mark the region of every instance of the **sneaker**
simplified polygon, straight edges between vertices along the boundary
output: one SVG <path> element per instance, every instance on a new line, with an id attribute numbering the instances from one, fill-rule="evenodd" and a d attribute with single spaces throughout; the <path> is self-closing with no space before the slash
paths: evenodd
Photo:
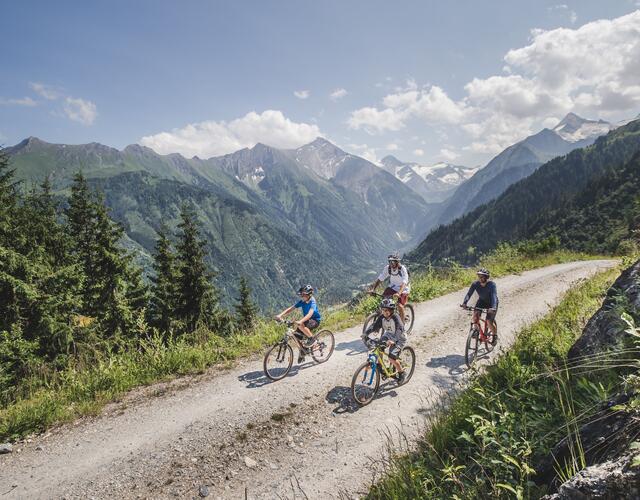
<path id="1" fill-rule="evenodd" d="M 310 350 L 311 349 L 316 346 L 317 340 L 315 337 L 310 337 L 312 338 L 307 338 L 304 343 L 305 347 Z"/>
<path id="2" fill-rule="evenodd" d="M 498 341 L 498 337 L 497 333 L 496 333 L 492 335 L 491 343 L 493 347 L 494 346 L 496 345 Z"/>
<path id="3" fill-rule="evenodd" d="M 299 353 L 298 360 L 298 364 L 300 364 L 304 362 L 305 360 L 305 355 L 301 350 Z"/>
<path id="4" fill-rule="evenodd" d="M 402 372 L 396 373 L 395 377 L 399 385 L 403 384 L 405 379 L 405 373 L 403 370 Z"/>
<path id="5" fill-rule="evenodd" d="M 472 338 L 478 338 L 479 333 L 477 329 L 474 329 L 472 334 Z"/>

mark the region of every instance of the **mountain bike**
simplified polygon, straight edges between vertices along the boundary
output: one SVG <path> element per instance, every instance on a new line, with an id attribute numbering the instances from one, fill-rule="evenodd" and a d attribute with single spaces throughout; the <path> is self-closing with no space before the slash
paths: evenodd
<path id="1" fill-rule="evenodd" d="M 367 361 L 360 366 L 353 375 L 351 386 L 352 395 L 357 404 L 361 406 L 365 406 L 373 400 L 379 389 L 380 385 L 380 379 L 385 380 L 396 376 L 396 369 L 388 360 L 384 361 L 389 355 L 385 352 L 386 342 L 378 339 L 371 341 L 374 347 L 373 351 L 369 353 Z M 414 372 L 416 360 L 414 349 L 406 345 L 401 351 L 398 360 L 404 368 L 405 375 L 403 382 L 398 382 L 398 387 L 406 384 L 411 378 Z"/>
<path id="2" fill-rule="evenodd" d="M 296 344 L 302 354 L 306 355 L 310 354 L 314 361 L 319 364 L 327 361 L 331 356 L 334 350 L 335 344 L 334 336 L 332 332 L 325 329 L 318 332 L 313 335 L 316 340 L 315 344 L 309 348 L 301 342 L 306 339 L 305 335 L 297 331 L 297 326 L 295 322 L 291 321 L 284 322 L 288 327 L 282 338 L 266 352 L 263 363 L 263 368 L 266 376 L 273 381 L 278 381 L 285 377 L 289 372 L 292 366 L 294 357 L 293 349 L 291 345 L 292 341 Z"/>
<path id="3" fill-rule="evenodd" d="M 470 330 L 466 341 L 465 356 L 465 361 L 469 369 L 477 359 L 479 348 L 483 343 L 485 354 L 491 353 L 497 342 L 497 336 L 492 333 L 489 327 L 487 317 L 488 309 L 465 306 L 464 308 L 469 311 L 478 311 L 485 316 L 480 316 L 478 323 L 471 323 Z M 494 319 L 495 326 L 497 330 L 497 324 Z"/>
<path id="4" fill-rule="evenodd" d="M 408 303 L 404 305 L 404 316 L 403 320 L 404 328 L 404 333 L 408 336 L 411 332 L 413 327 L 414 321 L 414 309 L 412 304 Z M 378 316 L 382 315 L 382 311 L 379 305 L 375 312 L 369 315 L 365 320 L 363 327 L 363 333 L 365 333 L 371 324 L 372 324 L 377 320 Z M 385 296 L 381 294 L 374 292 L 368 292 L 369 294 L 380 298 L 384 298 Z"/>

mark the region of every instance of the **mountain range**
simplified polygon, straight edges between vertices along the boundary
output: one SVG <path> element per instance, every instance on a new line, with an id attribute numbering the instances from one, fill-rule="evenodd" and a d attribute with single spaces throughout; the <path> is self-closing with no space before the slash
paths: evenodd
<path id="1" fill-rule="evenodd" d="M 90 184 L 102 190 L 113 218 L 123 225 L 126 233 L 125 244 L 139 255 L 144 266 L 148 269 L 158 230 L 162 221 L 175 230 L 181 205 L 190 203 L 196 211 L 205 237 L 211 266 L 218 274 L 218 283 L 227 299 L 234 295 L 241 274 L 247 276 L 262 308 L 279 306 L 291 299 L 300 283 L 311 282 L 321 290 L 321 296 L 331 301 L 349 298 L 350 292 L 389 250 L 413 246 L 428 232 L 429 208 L 422 198 L 394 177 L 366 160 L 345 153 L 321 138 L 296 150 L 281 150 L 261 144 L 227 155 L 203 160 L 196 157 L 188 159 L 178 154 L 160 155 L 141 145 L 129 145 L 121 151 L 96 143 L 81 145 L 51 144 L 32 137 L 6 150 L 18 177 L 29 188 L 49 177 L 55 193 L 63 198 L 67 196 L 74 172 L 82 171 Z M 333 171 L 316 151 L 335 147 Z"/>
<path id="2" fill-rule="evenodd" d="M 640 230 L 640 120 L 634 120 L 597 139 L 593 145 L 577 149 L 564 156 L 558 157 L 544 164 L 528 177 L 513 184 L 494 200 L 480 206 L 449 224 L 441 226 L 432 232 L 409 256 L 411 260 L 427 263 L 451 258 L 468 263 L 475 261 L 478 256 L 496 247 L 499 242 L 538 241 L 552 236 L 565 248 L 591 252 L 615 252 L 625 239 L 637 238 L 635 231 Z"/>

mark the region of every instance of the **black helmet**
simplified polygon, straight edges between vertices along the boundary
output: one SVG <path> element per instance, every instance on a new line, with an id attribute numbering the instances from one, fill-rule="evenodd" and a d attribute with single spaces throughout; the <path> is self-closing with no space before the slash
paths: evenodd
<path id="1" fill-rule="evenodd" d="M 388 309 L 395 310 L 396 305 L 394 301 L 392 299 L 388 298 L 383 298 L 380 304 L 380 308 L 384 309 Z"/>
<path id="2" fill-rule="evenodd" d="M 476 274 L 479 275 L 486 276 L 487 278 L 490 277 L 490 272 L 485 268 L 480 268 L 477 272 Z"/>
<path id="3" fill-rule="evenodd" d="M 391 253 L 393 254 L 388 255 L 388 262 L 395 261 L 399 263 L 401 260 L 399 256 L 398 252 Z"/>
<path id="4" fill-rule="evenodd" d="M 312 286 L 308 284 L 307 284 L 300 287 L 297 293 L 300 295 L 304 294 L 311 295 L 313 294 L 314 290 Z"/>

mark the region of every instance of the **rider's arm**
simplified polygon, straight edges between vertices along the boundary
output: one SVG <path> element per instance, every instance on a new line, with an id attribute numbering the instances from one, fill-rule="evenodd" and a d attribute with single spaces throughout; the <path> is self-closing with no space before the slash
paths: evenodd
<path id="1" fill-rule="evenodd" d="M 279 318 L 281 318 L 286 316 L 292 312 L 295 308 L 295 305 L 292 305 L 276 316 Z"/>
<path id="2" fill-rule="evenodd" d="M 476 287 L 476 283 L 474 282 L 469 289 L 463 301 L 463 305 L 467 306 L 467 303 L 475 291 Z"/>
<path id="3" fill-rule="evenodd" d="M 398 314 L 394 314 L 393 319 L 394 319 L 395 327 L 395 337 L 398 339 L 402 339 L 404 335 L 404 326 Z"/>
<path id="4" fill-rule="evenodd" d="M 379 279 L 375 279 L 377 280 L 371 285 L 370 289 L 373 291 L 375 291 L 378 286 L 379 285 L 381 281 Z"/>
<path id="5" fill-rule="evenodd" d="M 491 307 L 492 309 L 496 309 L 498 304 L 497 289 L 495 282 L 491 282 L 493 286 L 492 285 L 491 296 Z"/>
<path id="6" fill-rule="evenodd" d="M 308 313 L 299 321 L 299 323 L 303 323 L 309 320 L 313 316 L 314 312 L 313 308 L 312 310 L 311 308 Z"/>

